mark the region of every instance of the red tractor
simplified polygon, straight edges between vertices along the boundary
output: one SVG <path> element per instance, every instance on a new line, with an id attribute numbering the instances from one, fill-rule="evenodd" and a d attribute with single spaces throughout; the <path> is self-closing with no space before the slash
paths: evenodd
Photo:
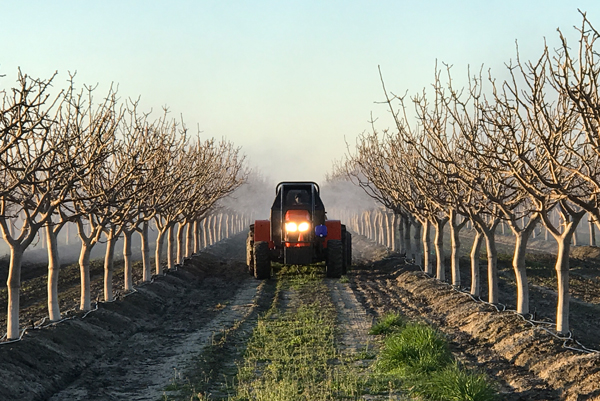
<path id="1" fill-rule="evenodd" d="M 256 220 L 250 227 L 246 243 L 247 263 L 250 274 L 259 279 L 266 279 L 271 277 L 271 261 L 279 262 L 285 265 L 306 265 L 325 260 L 327 277 L 339 277 L 347 272 L 347 267 L 351 264 L 352 250 L 351 235 L 339 220 L 327 220 L 324 205 L 320 197 L 320 187 L 314 182 L 280 182 L 276 188 L 276 197 L 272 207 L 270 220 Z"/>

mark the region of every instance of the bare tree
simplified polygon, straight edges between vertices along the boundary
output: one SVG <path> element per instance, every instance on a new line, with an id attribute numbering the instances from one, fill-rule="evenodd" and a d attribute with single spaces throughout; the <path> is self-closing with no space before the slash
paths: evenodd
<path id="1" fill-rule="evenodd" d="M 8 291 L 7 339 L 19 338 L 19 302 L 21 267 L 23 253 L 37 235 L 39 230 L 47 223 L 58 206 L 66 198 L 69 188 L 75 180 L 72 175 L 72 170 L 65 168 L 59 154 L 68 147 L 70 137 L 52 136 L 52 128 L 55 123 L 56 103 L 60 101 L 60 95 L 51 99 L 47 92 L 53 78 L 46 80 L 32 79 L 18 71 L 18 87 L 12 90 L 12 95 L 4 94 L 0 120 L 0 131 L 2 139 L 2 167 L 0 173 L 3 189 L 0 193 L 0 226 L 4 239 L 10 248 L 10 263 L 7 283 Z M 21 216 L 25 219 L 18 233 L 13 232 L 10 219 Z"/>

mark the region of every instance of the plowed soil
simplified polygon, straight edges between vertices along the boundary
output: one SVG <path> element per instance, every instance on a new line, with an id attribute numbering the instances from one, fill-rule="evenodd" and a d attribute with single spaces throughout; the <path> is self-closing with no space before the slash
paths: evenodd
<path id="1" fill-rule="evenodd" d="M 192 362 L 203 360 L 208 386 L 216 387 L 215 371 L 235 375 L 235 360 L 240 357 L 256 316 L 269 305 L 274 279 L 260 282 L 250 278 L 244 265 L 244 234 L 217 244 L 186 261 L 183 267 L 155 279 L 153 283 L 138 286 L 136 292 L 112 303 L 99 303 L 98 310 L 86 315 L 73 311 L 71 319 L 56 325 L 28 331 L 21 342 L 0 345 L 0 400 L 159 400 L 171 382 L 188 374 Z M 405 264 L 403 258 L 355 234 L 354 239 L 355 268 L 348 274 L 348 282 L 328 283 L 338 313 L 341 346 L 349 350 L 362 348 L 368 323 L 387 311 L 398 311 L 413 319 L 429 322 L 445 333 L 457 358 L 467 366 L 487 372 L 498 383 L 502 400 L 600 400 L 600 354 L 576 352 L 563 347 L 563 342 L 543 329 L 544 325 L 532 325 L 511 311 L 498 312 L 495 307 L 472 299 L 467 295 L 424 275 L 418 267 Z M 584 295 L 571 300 L 571 321 L 578 322 L 574 337 L 593 348 L 600 342 L 596 299 L 591 295 L 587 302 Z M 539 320 L 553 317 L 553 289 L 550 282 L 536 278 L 532 299 Z M 587 270 L 576 278 L 585 286 L 585 279 L 596 280 L 594 263 L 586 263 L 584 257 L 579 267 Z M 503 269 L 502 295 L 509 303 L 512 289 L 509 269 Z M 40 317 L 31 311 L 27 317 L 37 321 Z M 585 289 L 576 284 L 574 289 L 585 295 Z M 219 337 L 219 347 L 215 352 L 215 339 Z M 347 335 L 354 330 L 359 336 Z M 235 331 L 236 335 L 221 335 Z M 232 347 L 222 346 L 229 341 Z"/>

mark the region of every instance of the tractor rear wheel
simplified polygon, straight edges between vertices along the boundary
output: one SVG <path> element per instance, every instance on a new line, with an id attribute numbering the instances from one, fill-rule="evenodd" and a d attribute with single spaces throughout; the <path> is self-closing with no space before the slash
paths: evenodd
<path id="1" fill-rule="evenodd" d="M 269 250 L 268 243 L 263 241 L 259 241 L 254 243 L 254 249 L 253 247 L 254 257 L 254 277 L 257 279 L 266 279 L 270 278 L 271 274 L 271 263 L 269 255 Z"/>
<path id="2" fill-rule="evenodd" d="M 246 241 L 246 262 L 250 275 L 254 275 L 254 249 L 253 251 L 254 243 L 254 231 L 252 226 L 250 227 Z"/>
<path id="3" fill-rule="evenodd" d="M 343 270 L 343 248 L 341 240 L 328 240 L 327 243 L 327 252 L 326 273 L 326 277 L 337 278 L 341 277 Z"/>

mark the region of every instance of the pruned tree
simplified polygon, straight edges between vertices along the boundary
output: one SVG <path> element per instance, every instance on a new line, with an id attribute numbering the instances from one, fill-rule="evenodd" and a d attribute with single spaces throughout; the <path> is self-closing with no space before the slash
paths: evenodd
<path id="1" fill-rule="evenodd" d="M 74 190 L 84 178 L 90 174 L 110 156 L 113 138 L 111 134 L 102 132 L 102 129 L 94 129 L 89 120 L 91 104 L 87 103 L 91 91 L 84 91 L 76 92 L 74 85 L 74 76 L 70 76 L 70 84 L 64 95 L 59 110 L 56 123 L 52 127 L 50 138 L 61 138 L 66 144 L 56 156 L 60 162 L 57 166 L 58 172 L 53 173 L 58 177 L 67 177 L 69 185 L 65 185 L 65 199 L 57 205 L 54 215 L 50 217 L 46 225 L 46 237 L 48 256 L 48 306 L 49 320 L 54 321 L 59 320 L 61 316 L 58 299 L 58 281 L 60 262 L 57 237 L 63 227 L 70 221 L 76 218 L 76 213 L 73 207 L 73 202 L 78 200 L 71 197 L 78 192 Z M 113 100 L 105 105 L 110 108 Z"/>
<path id="2" fill-rule="evenodd" d="M 73 207 L 73 215 L 72 220 L 76 222 L 81 245 L 79 261 L 81 284 L 80 310 L 87 311 L 91 309 L 90 253 L 101 237 L 107 224 L 118 217 L 121 212 L 120 206 L 124 199 L 121 190 L 127 186 L 128 175 L 123 172 L 115 171 L 114 165 L 115 161 L 114 155 L 117 150 L 116 133 L 124 112 L 119 106 L 115 92 L 111 86 L 106 97 L 100 103 L 95 103 L 93 96 L 95 88 L 86 86 L 82 98 L 82 107 L 76 108 L 76 120 L 74 124 L 75 128 L 96 137 L 102 137 L 105 144 L 105 150 L 111 156 L 103 159 L 101 163 L 92 163 L 89 154 L 81 153 L 78 156 L 80 163 L 90 165 L 90 172 L 79 181 L 78 185 L 71 190 L 71 200 Z"/>
<path id="3" fill-rule="evenodd" d="M 18 87 L 13 89 L 11 94 L 4 93 L 0 118 L 0 137 L 2 137 L 2 151 L 0 175 L 3 189 L 0 193 L 0 228 L 4 238 L 10 249 L 10 260 L 7 284 L 8 292 L 7 339 L 19 338 L 19 300 L 21 281 L 21 264 L 24 251 L 32 242 L 42 227 L 47 224 L 58 205 L 65 201 L 70 187 L 78 180 L 75 174 L 76 166 L 65 166 L 65 161 L 58 156 L 68 149 L 69 141 L 74 138 L 71 133 L 63 136 L 53 129 L 56 122 L 57 105 L 61 99 L 61 95 L 50 97 L 48 89 L 54 77 L 47 80 L 34 79 L 18 71 Z M 19 232 L 13 232 L 11 219 L 15 219 L 18 215 L 24 219 Z"/>

